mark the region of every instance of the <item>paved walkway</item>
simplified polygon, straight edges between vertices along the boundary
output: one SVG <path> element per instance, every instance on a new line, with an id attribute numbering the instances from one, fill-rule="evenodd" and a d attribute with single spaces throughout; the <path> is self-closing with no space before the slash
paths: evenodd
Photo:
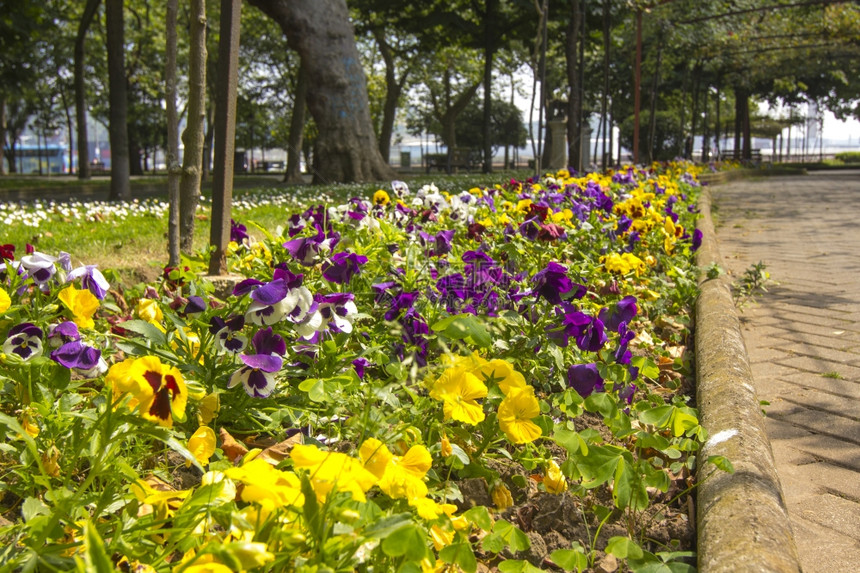
<path id="1" fill-rule="evenodd" d="M 771 276 L 767 292 L 742 306 L 740 317 L 759 399 L 766 401 L 766 425 L 804 573 L 846 573 L 860 570 L 860 171 L 835 172 L 813 172 L 809 175 L 761 178 L 712 187 L 714 218 L 722 256 L 733 281 L 739 279 L 754 263 L 763 262 Z"/>

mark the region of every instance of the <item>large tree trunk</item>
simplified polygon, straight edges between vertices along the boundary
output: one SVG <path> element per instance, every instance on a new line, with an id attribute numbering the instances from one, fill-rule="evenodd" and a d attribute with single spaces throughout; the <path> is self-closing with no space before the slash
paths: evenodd
<path id="1" fill-rule="evenodd" d="M 85 46 L 86 34 L 99 6 L 100 0 L 87 0 L 82 17 L 79 23 L 74 48 L 74 88 L 77 131 L 78 163 L 78 178 L 84 180 L 91 179 L 91 171 L 89 162 L 88 135 L 86 120 L 86 100 L 84 70 L 85 66 Z"/>
<path id="2" fill-rule="evenodd" d="M 128 122 L 127 82 L 125 73 L 124 54 L 125 49 L 124 40 L 123 0 L 106 0 L 106 20 L 109 84 L 109 132 L 111 156 L 111 176 L 109 200 L 131 200 L 129 151 L 127 126 Z"/>
<path id="3" fill-rule="evenodd" d="M 306 119 L 307 94 L 308 90 L 308 77 L 307 68 L 302 58 L 300 64 L 295 85 L 294 103 L 292 112 L 288 137 L 287 163 L 285 173 L 284 182 L 291 183 L 303 183 L 301 168 L 301 158 L 304 130 Z"/>
<path id="4" fill-rule="evenodd" d="M 6 172 L 3 161 L 3 157 L 6 151 L 7 130 L 6 117 L 6 98 L 0 95 L 0 175 L 4 175 Z"/>
<path id="5" fill-rule="evenodd" d="M 354 34 L 345 0 L 251 0 L 251 4 L 256 6 L 277 22 L 286 34 L 291 47 L 296 50 L 308 68 L 309 78 L 308 106 L 319 130 L 313 159 L 314 181 L 319 183 L 387 180 L 394 177 L 394 172 L 379 152 L 370 116 L 366 81 L 355 42 Z"/>
<path id="6" fill-rule="evenodd" d="M 168 265 L 172 267 L 178 266 L 180 259 L 179 236 L 179 188 L 181 169 L 178 159 L 179 144 L 178 137 L 178 114 L 176 102 L 177 43 L 177 22 L 178 0 L 167 0 L 165 89 L 167 124 L 167 141 L 166 162 L 168 173 L 168 190 L 169 206 L 168 229 Z"/>
<path id="7" fill-rule="evenodd" d="M 581 0 L 570 0 L 571 14 L 567 32 L 567 39 L 565 52 L 567 77 L 569 88 L 567 119 L 568 157 L 568 164 L 578 170 L 581 168 L 582 114 L 582 88 L 580 84 L 579 55 L 579 45 L 582 40 L 580 32 L 582 25 L 582 10 L 580 4 Z"/>
<path id="8" fill-rule="evenodd" d="M 206 20 L 205 0 L 191 0 L 190 13 L 190 36 L 189 73 L 188 82 L 189 86 L 187 124 L 182 138 L 184 145 L 183 165 L 179 190 L 180 202 L 180 250 L 185 253 L 191 253 L 193 249 L 193 240 L 196 209 L 199 201 L 203 150 L 203 132 L 205 116 L 206 62 L 206 46 L 205 42 Z"/>

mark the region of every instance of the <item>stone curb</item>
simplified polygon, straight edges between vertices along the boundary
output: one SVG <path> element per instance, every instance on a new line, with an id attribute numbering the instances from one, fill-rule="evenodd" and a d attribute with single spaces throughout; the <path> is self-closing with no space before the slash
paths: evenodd
<path id="1" fill-rule="evenodd" d="M 700 573 L 733 573 L 739 571 L 787 573 L 802 571 L 770 444 L 764 426 L 764 418 L 753 384 L 753 378 L 729 282 L 724 276 L 708 280 L 706 269 L 715 263 L 723 268 L 712 220 L 710 192 L 704 188 L 699 203 L 701 217 L 697 226 L 703 234 L 702 245 L 697 254 L 697 263 L 703 272 L 699 282 L 700 294 L 696 303 L 695 349 L 697 376 L 697 402 L 702 426 L 708 431 L 709 438 L 702 448 L 698 473 L 697 513 L 698 569 Z M 711 455 L 725 456 L 733 465 L 735 472 L 729 474 L 704 461 Z"/>

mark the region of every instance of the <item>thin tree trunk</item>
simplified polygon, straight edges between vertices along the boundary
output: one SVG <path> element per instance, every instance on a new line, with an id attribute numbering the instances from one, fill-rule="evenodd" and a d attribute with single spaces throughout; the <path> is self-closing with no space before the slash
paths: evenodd
<path id="1" fill-rule="evenodd" d="M 85 62 L 85 47 L 86 35 L 97 11 L 100 0 L 87 0 L 82 17 L 79 23 L 74 48 L 74 77 L 75 107 L 77 128 L 78 170 L 78 179 L 87 180 L 91 178 L 87 124 L 85 80 L 84 76 Z"/>
<path id="2" fill-rule="evenodd" d="M 492 75 L 494 54 L 496 49 L 495 38 L 497 32 L 497 20 L 498 0 L 486 0 L 485 4 L 486 8 L 484 20 L 484 68 L 483 87 L 484 91 L 483 114 L 483 129 L 482 138 L 484 162 L 483 173 L 492 173 L 492 141 L 491 137 L 492 111 Z"/>
<path id="3" fill-rule="evenodd" d="M 177 22 L 178 0 L 167 0 L 166 45 L 166 61 L 165 80 L 167 123 L 167 143 L 166 162 L 168 173 L 168 188 L 169 206 L 168 229 L 168 246 L 169 266 L 174 267 L 178 266 L 180 260 L 179 233 L 179 210 L 180 206 L 179 191 L 181 168 L 179 161 L 178 112 L 176 102 L 177 42 Z"/>
<path id="4" fill-rule="evenodd" d="M 288 148 L 287 163 L 284 181 L 290 183 L 298 183 L 303 182 L 301 170 L 301 158 L 304 130 L 306 119 L 306 105 L 308 82 L 308 75 L 304 60 L 301 60 L 297 76 L 293 107 L 288 138 Z"/>
<path id="5" fill-rule="evenodd" d="M 694 156 L 695 138 L 697 126 L 698 112 L 699 84 L 699 78 L 701 70 L 701 66 L 697 63 L 694 69 L 694 77 L 692 89 L 692 98 L 691 121 L 689 153 L 687 159 L 692 160 Z"/>
<path id="6" fill-rule="evenodd" d="M 579 171 L 581 167 L 582 119 L 582 106 L 579 63 L 579 45 L 582 40 L 580 35 L 582 12 L 580 4 L 581 0 L 570 0 L 571 15 L 567 33 L 567 39 L 565 52 L 567 77 L 569 89 L 567 121 L 568 151 L 568 164 Z"/>
<path id="7" fill-rule="evenodd" d="M 128 116 L 127 88 L 124 59 L 125 44 L 124 39 L 123 0 L 106 0 L 107 60 L 108 58 L 110 119 L 109 127 L 111 158 L 111 175 L 109 200 L 131 200 L 129 151 L 127 126 Z"/>
<path id="8" fill-rule="evenodd" d="M 386 91 L 383 109 L 383 116 L 379 136 L 379 150 L 383 159 L 389 162 L 391 146 L 391 142 L 396 116 L 397 106 L 401 96 L 404 86 L 409 74 L 408 70 L 404 72 L 399 80 L 396 76 L 396 64 L 394 54 L 391 47 L 385 39 L 384 31 L 379 27 L 374 27 L 372 31 L 375 38 L 385 65 Z"/>
<path id="9" fill-rule="evenodd" d="M 6 100 L 4 96 L 0 96 L 0 175 L 5 175 L 6 171 L 4 165 L 3 160 L 6 153 L 7 129 Z"/>
<path id="10" fill-rule="evenodd" d="M 180 248 L 183 253 L 190 253 L 193 249 L 194 224 L 197 205 L 199 201 L 203 145 L 203 132 L 205 116 L 206 64 L 206 46 L 205 42 L 206 22 L 205 0 L 190 0 L 190 34 L 188 110 L 186 128 L 183 134 L 184 151 L 182 171 L 179 190 L 180 202 Z"/>
<path id="11" fill-rule="evenodd" d="M 654 151 L 656 135 L 656 109 L 657 99 L 661 70 L 662 56 L 665 34 L 661 33 L 659 36 L 657 51 L 656 62 L 651 92 L 649 126 L 648 149 L 649 161 L 654 161 Z"/>

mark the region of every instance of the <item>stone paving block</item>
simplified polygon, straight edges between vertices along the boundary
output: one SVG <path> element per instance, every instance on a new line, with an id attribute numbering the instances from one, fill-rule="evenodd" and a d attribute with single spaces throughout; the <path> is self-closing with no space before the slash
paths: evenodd
<path id="1" fill-rule="evenodd" d="M 796 368 L 800 370 L 821 374 L 832 372 L 838 372 L 847 379 L 860 381 L 860 368 L 855 367 L 844 363 L 830 361 L 803 356 L 797 356 L 786 360 L 782 360 L 778 363 L 784 366 Z"/>
<path id="2" fill-rule="evenodd" d="M 860 382 L 854 382 L 839 378 L 823 376 L 819 374 L 804 372 L 795 372 L 790 374 L 779 376 L 779 380 L 792 384 L 800 388 L 806 388 L 816 392 L 823 392 L 838 396 L 844 399 L 856 400 L 860 400 Z"/>
<path id="3" fill-rule="evenodd" d="M 775 355 L 779 353 L 796 356 L 803 356 L 835 363 L 856 364 L 860 359 L 860 355 L 850 351 L 844 351 L 833 348 L 829 348 L 789 342 L 780 342 L 772 338 L 768 342 L 769 346 L 767 350 L 767 355 Z"/>
<path id="4" fill-rule="evenodd" d="M 771 329 L 771 332 L 763 334 L 764 337 L 790 341 L 797 343 L 804 344 L 814 347 L 831 348 L 848 352 L 857 346 L 860 346 L 860 341 L 853 340 L 842 335 L 834 334 L 826 336 L 791 330 L 777 329 Z M 757 334 L 762 335 L 760 329 L 755 329 Z"/>

